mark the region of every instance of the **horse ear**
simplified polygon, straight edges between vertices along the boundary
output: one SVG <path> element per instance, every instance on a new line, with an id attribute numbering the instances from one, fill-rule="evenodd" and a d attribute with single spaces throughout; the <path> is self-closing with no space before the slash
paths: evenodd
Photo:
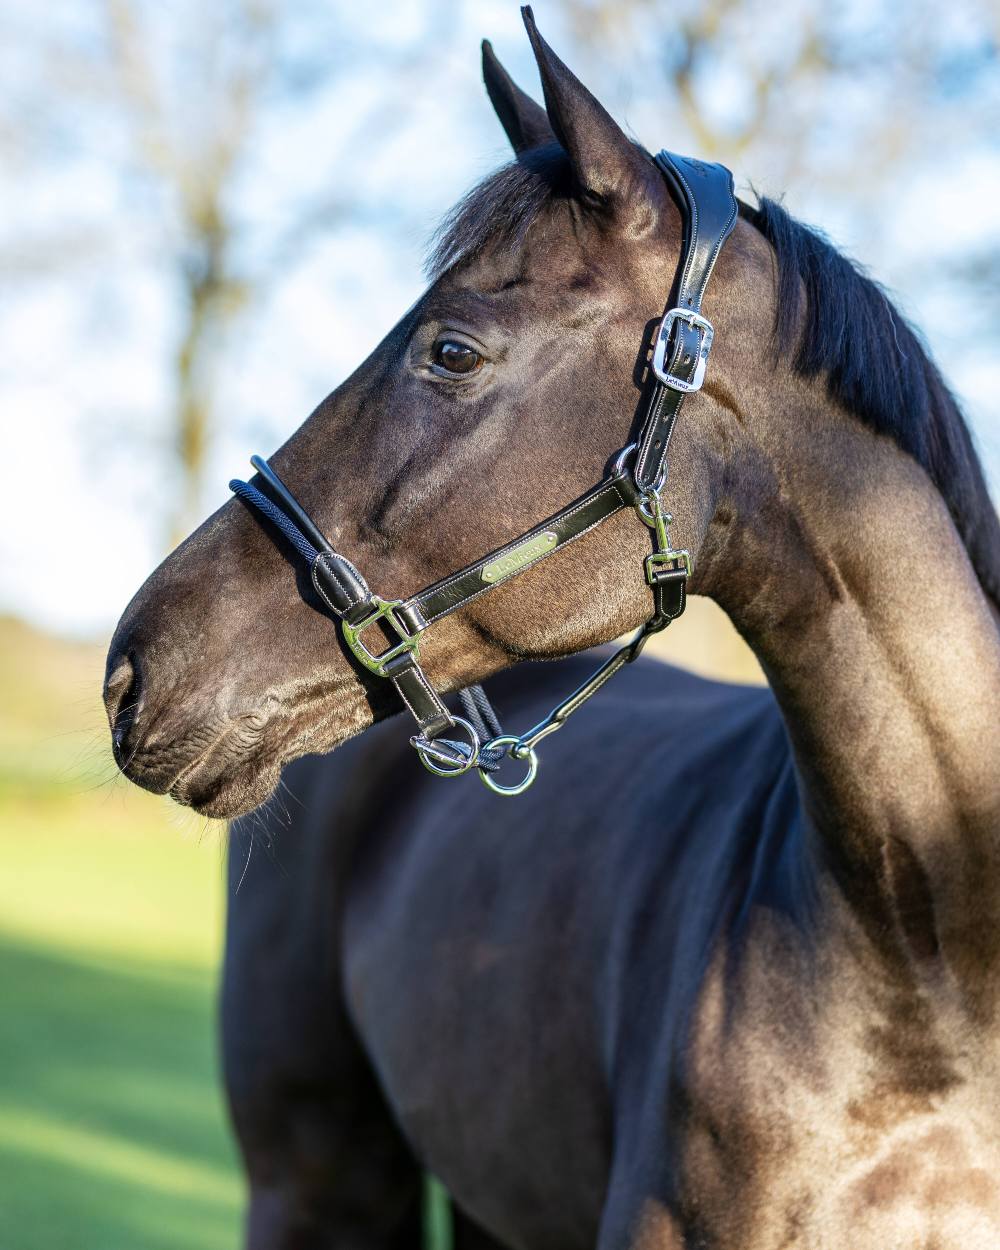
<path id="1" fill-rule="evenodd" d="M 657 207 L 662 201 L 664 186 L 647 154 L 632 143 L 604 108 L 550 48 L 538 32 L 530 6 L 523 6 L 521 12 L 540 72 L 548 117 L 556 137 L 568 154 L 579 185 L 603 208 L 619 216 L 630 216 L 632 226 L 641 231 L 650 228 L 658 215 Z"/>
<path id="2" fill-rule="evenodd" d="M 556 141 L 545 110 L 515 84 L 496 56 L 489 41 L 485 39 L 482 44 L 482 72 L 488 95 L 499 119 L 516 154 Z"/>

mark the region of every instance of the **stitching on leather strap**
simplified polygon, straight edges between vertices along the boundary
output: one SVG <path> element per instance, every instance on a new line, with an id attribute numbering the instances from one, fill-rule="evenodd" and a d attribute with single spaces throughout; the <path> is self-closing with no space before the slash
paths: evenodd
<path id="1" fill-rule="evenodd" d="M 449 725 L 455 724 L 453 719 L 437 693 L 431 685 L 419 665 L 414 664 L 412 671 L 419 683 L 434 705 L 438 716 L 443 716 Z"/>
<path id="2" fill-rule="evenodd" d="M 616 507 L 604 513 L 589 525 L 576 533 L 569 535 L 549 551 L 542 553 L 532 561 L 522 566 L 509 576 L 495 582 L 485 583 L 479 589 L 432 613 L 425 613 L 423 604 L 428 597 L 436 597 L 449 586 L 472 573 L 477 573 L 494 559 L 500 558 L 507 548 L 501 549 L 476 564 L 452 576 L 445 581 L 414 597 L 413 602 L 424 614 L 428 624 L 433 623 L 517 575 L 533 567 L 546 557 L 554 554 L 586 534 L 626 505 L 616 485 L 610 484 L 603 489 L 614 491 L 619 501 Z M 572 511 L 577 511 L 595 502 L 605 491 L 601 491 L 577 505 Z M 514 547 L 527 540 L 523 538 L 507 545 Z M 544 522 L 537 530 L 544 533 L 545 527 Z"/>
<path id="3" fill-rule="evenodd" d="M 342 591 L 352 606 L 363 601 L 363 597 L 361 598 L 352 593 L 349 588 L 338 575 L 332 565 L 329 553 L 320 553 L 315 562 L 313 568 L 313 580 L 316 585 L 316 568 L 321 562 L 326 572 Z M 345 559 L 344 563 L 348 564 L 356 575 L 362 580 L 356 570 Z M 317 588 L 323 594 L 318 585 Z"/>
<path id="4" fill-rule="evenodd" d="M 593 505 L 609 491 L 621 497 L 617 484 L 618 479 L 613 479 L 585 497 L 572 507 L 549 518 L 525 533 L 485 556 L 475 563 L 455 573 L 429 589 L 435 595 L 443 591 L 455 582 L 473 573 L 478 573 L 488 564 L 506 554 L 509 549 L 520 545 L 553 525 L 562 523 L 581 510 Z M 549 551 L 539 555 L 536 560 L 550 555 L 578 535 L 569 535 Z M 427 591 L 414 597 L 413 602 L 419 604 Z M 521 567 L 528 568 L 530 563 Z M 501 584 L 499 581 L 490 585 Z"/>
<path id="5" fill-rule="evenodd" d="M 687 199 L 691 215 L 691 229 L 684 272 L 678 288 L 678 301 L 682 298 L 684 288 L 688 285 L 697 247 L 699 232 L 698 207 L 690 186 L 679 165 L 671 158 L 669 164 L 681 183 Z M 700 306 L 700 297 L 696 290 L 695 295 Z"/>
<path id="6" fill-rule="evenodd" d="M 406 693 L 405 686 L 405 675 L 410 674 L 414 675 L 422 688 L 429 696 L 437 711 L 437 715 L 434 719 L 443 716 L 446 720 L 446 727 L 453 725 L 454 721 L 443 702 L 431 686 L 422 670 L 418 664 L 413 664 L 400 670 L 400 672 L 391 676 L 394 686 L 408 709 L 421 728 L 431 719 L 420 715 Z"/>
<path id="7" fill-rule="evenodd" d="M 322 599 L 336 616 L 341 617 L 342 611 L 334 604 L 325 590 L 320 584 L 317 577 L 317 568 L 319 560 L 323 557 L 319 556 L 313 565 L 311 572 L 311 580 L 314 587 Z"/>
<path id="8" fill-rule="evenodd" d="M 393 683 L 406 706 L 419 725 L 423 725 L 423 719 L 418 714 L 411 701 L 408 697 L 405 690 L 405 684 L 401 674 L 397 674 L 392 677 Z M 413 670 L 403 670 L 404 673 Z"/>

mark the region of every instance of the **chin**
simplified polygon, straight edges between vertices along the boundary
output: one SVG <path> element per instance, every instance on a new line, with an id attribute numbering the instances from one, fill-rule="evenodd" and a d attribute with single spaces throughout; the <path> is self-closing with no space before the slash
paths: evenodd
<path id="1" fill-rule="evenodd" d="M 121 768 L 130 781 L 155 794 L 168 795 L 177 803 L 211 819 L 232 820 L 252 812 L 266 802 L 278 787 L 283 766 L 307 754 L 328 753 L 372 724 L 373 716 L 364 694 L 352 691 L 340 708 L 331 708 L 329 697 L 284 711 L 272 719 L 244 716 L 221 722 L 203 723 L 167 742 L 136 753 Z"/>
<path id="2" fill-rule="evenodd" d="M 266 802 L 278 787 L 282 764 L 275 762 L 262 766 L 256 761 L 253 766 L 238 768 L 221 777 L 205 778 L 188 775 L 168 792 L 176 802 L 206 817 L 230 821 L 246 815 Z"/>
<path id="3" fill-rule="evenodd" d="M 176 802 L 206 817 L 231 821 L 248 814 L 265 803 L 278 787 L 284 766 L 305 755 L 328 753 L 371 725 L 371 716 L 364 704 L 359 704 L 351 716 L 337 719 L 335 730 L 329 723 L 317 722 L 303 732 L 300 722 L 295 734 L 267 742 L 257 739 L 249 749 L 232 734 L 223 735 L 215 747 L 178 775 L 167 791 Z"/>

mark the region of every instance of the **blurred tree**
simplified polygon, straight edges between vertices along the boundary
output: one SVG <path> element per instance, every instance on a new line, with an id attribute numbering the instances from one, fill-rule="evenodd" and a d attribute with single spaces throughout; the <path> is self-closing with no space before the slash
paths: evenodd
<path id="1" fill-rule="evenodd" d="M 168 445 L 156 462 L 172 538 L 186 532 L 202 513 L 205 467 L 237 337 L 283 276 L 333 234 L 362 222 L 379 244 L 412 262 L 411 228 L 427 206 L 413 206 L 413 163 L 407 167 L 407 196 L 395 194 L 393 160 L 420 142 L 421 161 L 440 182 L 447 168 L 467 182 L 494 130 L 477 81 L 474 35 L 508 30 L 496 45 L 536 95 L 524 44 L 501 0 L 466 0 L 448 13 L 429 1 L 391 5 L 379 21 L 344 0 L 221 0 L 209 6 L 194 0 L 94 0 L 46 9 L 0 0 L 0 59 L 5 107 L 0 117 L 0 170 L 9 188 L 39 182 L 37 195 L 7 195 L 0 237 L 0 268 L 8 279 L 88 275 L 73 281 L 82 304 L 102 302 L 87 328 L 97 354 L 115 322 L 142 324 L 146 352 L 170 347 L 161 363 L 171 399 L 155 429 Z M 631 120 L 642 137 L 723 160 L 769 193 L 789 191 L 793 207 L 843 233 L 845 224 L 867 253 L 891 252 L 901 176 L 935 168 L 942 153 L 996 151 L 1000 111 L 996 0 L 954 0 L 944 24 L 929 0 L 847 0 L 553 0 L 538 10 L 545 32 L 615 112 Z M 123 386 L 121 402 L 132 405 L 115 438 L 107 407 L 84 433 L 85 446 L 135 447 L 138 402 Z M 994 269 L 970 263 L 960 281 L 973 292 Z M 301 134 L 304 117 L 326 120 L 322 133 Z M 429 87 L 438 71 L 449 87 L 440 100 Z M 159 305 L 142 301 L 153 277 Z M 106 275 L 127 273 L 127 294 Z M 295 160 L 282 164 L 281 149 L 297 147 Z M 349 180 L 332 176 L 341 163 L 351 168 Z"/>
<path id="2" fill-rule="evenodd" d="M 607 67 L 627 65 L 635 102 L 660 111 L 662 132 L 674 135 L 681 128 L 692 149 L 781 189 L 804 181 L 837 186 L 840 193 L 855 197 L 877 194 L 905 161 L 936 160 L 960 127 L 966 149 L 980 141 L 994 148 L 1000 127 L 1000 77 L 997 73 L 1000 14 L 995 0 L 954 0 L 943 24 L 940 7 L 927 0 L 828 3 L 824 0 L 676 0 L 667 7 L 662 0 L 560 0 L 582 49 L 590 51 L 593 72 L 607 79 Z"/>
<path id="3" fill-rule="evenodd" d="M 294 15 L 277 0 L 226 0 L 218 5 L 171 5 L 169 28 L 144 0 L 103 0 L 113 82 L 129 125 L 132 163 L 137 175 L 152 182 L 155 196 L 171 223 L 171 262 L 180 291 L 181 321 L 173 364 L 175 382 L 174 439 L 182 486 L 170 536 L 176 542 L 201 518 L 206 457 L 213 427 L 216 369 L 234 319 L 268 286 L 278 268 L 292 263 L 293 255 L 368 206 L 342 182 L 301 203 L 243 247 L 247 226 L 240 209 L 240 192 L 260 139 L 265 112 L 290 105 L 307 106 L 309 96 L 330 88 L 348 64 L 371 59 L 375 48 L 353 48 L 329 5 L 299 5 Z M 356 116 L 348 141 L 378 122 L 375 114 L 392 103 L 422 59 L 410 46 L 396 51 L 384 80 L 393 88 Z M 170 56 L 162 56 L 164 36 L 170 44 Z"/>
<path id="4" fill-rule="evenodd" d="M 0 268 L 21 279 L 60 276 L 126 253 L 152 262 L 160 278 L 170 286 L 174 343 L 169 360 L 172 400 L 167 425 L 169 485 L 171 544 L 188 532 L 202 514 L 206 460 L 216 421 L 218 370 L 235 325 L 281 274 L 334 229 L 353 219 L 377 216 L 384 225 L 398 205 L 372 205 L 364 187 L 333 178 L 337 154 L 380 123 L 411 87 L 433 50 L 418 28 L 406 39 L 356 38 L 336 7 L 316 0 L 290 7 L 273 0 L 223 0 L 210 6 L 187 0 L 163 6 L 144 0 L 93 0 L 51 22 L 9 6 L 0 7 L 0 36 L 22 54 L 7 93 L 10 106 L 0 127 L 0 164 L 11 180 L 97 158 L 109 204 L 62 203 L 44 223 L 12 220 L 0 245 Z M 317 161 L 330 172 L 311 192 L 293 187 L 286 202 L 274 184 L 269 149 L 281 144 L 281 127 L 347 79 L 357 80 L 372 63 L 379 66 L 380 92 L 351 95 L 342 135 L 325 140 Z M 128 421 L 128 438 L 135 439 L 136 421 Z"/>
<path id="5" fill-rule="evenodd" d="M 224 26 L 210 16 L 199 42 L 195 75 L 187 69 L 189 85 L 200 95 L 197 126 L 176 124 L 155 70 L 150 42 L 152 35 L 136 0 L 106 0 L 106 20 L 113 80 L 131 131 L 133 161 L 141 176 L 154 180 L 176 223 L 175 250 L 176 275 L 181 288 L 182 326 L 173 364 L 176 382 L 175 439 L 183 490 L 172 523 L 171 541 L 177 541 L 189 530 L 200 509 L 213 399 L 213 368 L 231 318 L 247 303 L 251 285 L 233 260 L 233 234 L 237 227 L 231 208 L 233 186 L 265 90 L 277 69 L 269 54 L 276 14 L 270 7 L 248 0 L 232 7 Z"/>

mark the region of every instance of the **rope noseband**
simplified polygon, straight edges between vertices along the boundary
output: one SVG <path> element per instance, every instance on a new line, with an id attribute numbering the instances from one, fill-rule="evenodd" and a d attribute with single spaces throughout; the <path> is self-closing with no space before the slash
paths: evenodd
<path id="1" fill-rule="evenodd" d="M 538 763 L 535 748 L 540 740 L 557 729 L 625 664 L 635 659 L 650 636 L 663 629 L 684 611 L 691 564 L 688 552 L 671 548 L 668 529 L 672 517 L 663 510 L 660 493 L 666 478 L 666 452 L 684 396 L 700 390 L 715 332 L 701 312 L 702 299 L 718 255 L 735 224 L 737 212 L 731 173 L 722 166 L 662 152 L 655 159 L 681 208 L 684 236 L 672 304 L 663 315 L 654 344 L 651 387 L 638 441 L 620 452 L 608 477 L 574 502 L 508 544 L 404 600 L 386 600 L 373 593 L 358 569 L 332 546 L 271 467 L 258 455 L 250 459 L 259 476 L 257 482 L 230 481 L 231 490 L 281 532 L 310 569 L 312 586 L 337 620 L 352 655 L 372 674 L 390 680 L 418 724 L 411 741 L 426 768 L 437 775 L 453 778 L 476 768 L 485 784 L 499 794 L 520 794 L 534 780 Z M 485 692 L 477 685 L 459 694 L 465 716 L 451 714 L 418 663 L 421 635 L 431 624 L 550 556 L 626 506 L 634 508 L 653 536 L 654 551 L 645 558 L 645 577 L 653 596 L 653 613 L 631 641 L 614 653 L 594 674 L 535 727 L 518 736 L 503 734 Z M 526 764 L 526 775 L 515 785 L 501 785 L 493 775 L 507 755 Z M 363 639 L 378 621 L 396 639 L 378 653 Z"/>

